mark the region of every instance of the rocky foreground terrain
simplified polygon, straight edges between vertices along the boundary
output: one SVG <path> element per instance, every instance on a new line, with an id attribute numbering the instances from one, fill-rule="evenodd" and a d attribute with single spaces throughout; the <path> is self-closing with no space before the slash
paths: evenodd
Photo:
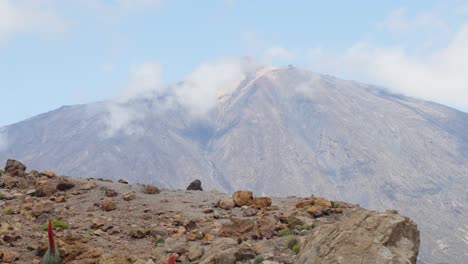
<path id="1" fill-rule="evenodd" d="M 47 248 L 47 233 L 44 226 L 50 218 L 54 221 L 55 235 L 64 263 L 123 263 L 168 263 L 169 256 L 174 256 L 179 263 L 383 263 L 416 263 L 419 247 L 419 232 L 414 222 L 392 210 L 382 213 L 366 210 L 356 205 L 313 196 L 304 198 L 292 197 L 283 198 L 255 197 L 248 191 L 237 191 L 232 196 L 215 191 L 202 191 L 201 183 L 197 181 L 191 183 L 187 190 L 168 190 L 149 185 L 129 185 L 124 179 L 117 182 L 100 179 L 77 179 L 57 175 L 51 171 L 26 171 L 26 166 L 17 161 L 8 160 L 4 171 L 0 171 L 0 263 L 42 263 L 42 257 Z"/>

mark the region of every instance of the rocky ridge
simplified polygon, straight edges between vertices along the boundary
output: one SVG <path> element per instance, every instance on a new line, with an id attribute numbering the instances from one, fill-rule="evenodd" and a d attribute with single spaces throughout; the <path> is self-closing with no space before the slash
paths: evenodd
<path id="1" fill-rule="evenodd" d="M 26 166 L 16 160 L 8 160 L 4 172 L 0 171 L 0 206 L 2 210 L 0 224 L 0 263 L 41 263 L 41 257 L 47 248 L 47 235 L 43 226 L 49 219 L 53 219 L 57 243 L 65 263 L 131 263 L 135 264 L 168 263 L 169 256 L 174 256 L 178 263 L 376 263 L 416 263 L 419 247 L 419 231 L 413 221 L 390 210 L 383 213 L 366 210 L 356 205 L 314 196 L 305 198 L 291 197 L 282 198 L 256 197 L 249 191 L 237 191 L 231 196 L 216 191 L 182 190 L 169 190 L 150 185 L 130 185 L 123 180 L 116 183 L 101 179 L 77 179 L 57 175 L 51 171 L 26 171 Z M 194 181 L 188 188 L 202 189 L 200 181 Z"/>

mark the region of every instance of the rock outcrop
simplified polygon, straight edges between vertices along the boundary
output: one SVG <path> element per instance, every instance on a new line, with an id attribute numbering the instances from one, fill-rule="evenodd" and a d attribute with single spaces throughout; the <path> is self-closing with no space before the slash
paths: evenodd
<path id="1" fill-rule="evenodd" d="M 419 246 L 419 232 L 415 223 L 408 218 L 400 215 L 387 213 L 379 213 L 370 211 L 360 210 L 335 222 L 322 225 L 314 229 L 314 231 L 306 237 L 303 247 L 296 263 L 300 264 L 311 263 L 345 263 L 349 264 L 374 263 L 384 264 L 397 263 L 416 263 Z"/>
<path id="2" fill-rule="evenodd" d="M 415 263 L 419 247 L 419 232 L 411 220 L 392 211 L 381 213 L 366 210 L 356 205 L 314 196 L 303 198 L 254 197 L 253 192 L 245 190 L 236 192 L 231 196 L 216 191 L 194 192 L 160 189 L 156 186 L 123 184 L 97 179 L 75 179 L 57 175 L 53 172 L 41 173 L 34 171 L 27 174 L 0 174 L 0 205 L 2 209 L 0 220 L 0 263 L 39 263 L 47 248 L 47 234 L 44 230 L 44 224 L 53 219 L 58 248 L 64 263 L 166 264 L 170 258 L 179 263 L 230 263 L 234 264 L 273 263 Z"/>

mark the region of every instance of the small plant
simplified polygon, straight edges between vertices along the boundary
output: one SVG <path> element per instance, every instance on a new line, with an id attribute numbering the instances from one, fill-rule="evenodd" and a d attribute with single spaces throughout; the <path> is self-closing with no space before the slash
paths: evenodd
<path id="1" fill-rule="evenodd" d="M 292 251 L 297 255 L 299 252 L 301 248 L 301 245 L 299 244 L 297 244 L 293 246 Z"/>
<path id="2" fill-rule="evenodd" d="M 289 238 L 287 242 L 287 247 L 292 250 L 295 245 L 299 244 L 299 240 L 295 237 L 293 236 Z"/>
<path id="3" fill-rule="evenodd" d="M 4 200 L 4 195 L 1 191 L 0 194 L 0 200 Z"/>
<path id="4" fill-rule="evenodd" d="M 165 242 L 164 238 L 162 237 L 161 237 L 157 239 L 156 243 L 157 245 L 160 244 L 164 244 Z"/>
<path id="5" fill-rule="evenodd" d="M 255 257 L 253 264 L 259 264 L 263 263 L 264 259 L 264 257 L 260 255 L 259 255 Z"/>
<path id="6" fill-rule="evenodd" d="M 204 234 L 200 232 L 197 234 L 197 239 L 200 240 L 202 240 L 204 238 Z"/>
<path id="7" fill-rule="evenodd" d="M 332 208 L 340 208 L 343 204 L 343 203 L 339 201 L 335 201 L 333 202 L 332 203 Z"/>
<path id="8" fill-rule="evenodd" d="M 4 171 L 0 169 L 0 174 L 1 176 L 4 172 Z"/>
<path id="9" fill-rule="evenodd" d="M 304 224 L 305 225 L 297 225 L 295 228 L 295 229 L 303 231 L 301 230 L 309 230 L 313 227 L 312 225 L 308 225 Z"/>
<path id="10" fill-rule="evenodd" d="M 48 233 L 49 247 L 47 251 L 44 256 L 44 264 L 60 264 L 62 263 L 60 255 L 58 250 L 55 246 L 55 244 L 53 232 L 53 224 L 51 220 L 49 220 L 47 229 Z"/>
<path id="11" fill-rule="evenodd" d="M 49 221 L 49 225 L 51 224 L 52 226 L 50 227 L 54 230 L 56 230 L 58 228 L 64 229 L 68 229 L 69 228 L 69 224 L 63 221 L 59 220 L 51 220 Z M 42 226 L 43 231 L 44 230 L 48 230 L 49 227 L 47 223 Z"/>
<path id="12" fill-rule="evenodd" d="M 14 209 L 10 207 L 5 207 L 3 210 L 3 214 L 6 215 L 12 215 L 14 213 Z"/>
<path id="13" fill-rule="evenodd" d="M 149 228 L 145 228 L 144 231 L 145 235 L 149 235 L 151 233 L 151 229 Z"/>
<path id="14" fill-rule="evenodd" d="M 292 231 L 288 228 L 280 230 L 278 234 L 280 235 L 278 236 L 287 236 L 292 235 Z"/>

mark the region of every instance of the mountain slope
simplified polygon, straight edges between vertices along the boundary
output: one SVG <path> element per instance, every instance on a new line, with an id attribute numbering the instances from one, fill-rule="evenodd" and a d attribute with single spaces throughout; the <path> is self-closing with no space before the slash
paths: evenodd
<path id="1" fill-rule="evenodd" d="M 214 188 L 229 192 L 238 189 L 249 189 L 270 195 L 306 195 L 315 194 L 354 202 L 373 209 L 394 208 L 416 220 L 422 231 L 420 259 L 428 263 L 455 263 L 467 261 L 467 227 L 463 225 L 467 218 L 468 133 L 468 115 L 445 106 L 392 94 L 371 86 L 312 73 L 290 67 L 286 68 L 265 68 L 251 73 L 234 89 L 221 95 L 215 108 L 203 116 L 194 116 L 182 105 L 174 102 L 167 107 L 168 97 L 139 98 L 120 104 L 103 102 L 94 104 L 66 107 L 5 128 L 11 146 L 0 154 L 0 159 L 13 157 L 40 169 L 51 169 L 72 176 L 82 175 L 115 179 L 124 178 L 134 182 L 153 183 L 166 187 L 183 188 L 192 178 L 200 178 L 208 190 Z M 130 114 L 131 121 L 121 123 L 111 117 L 124 117 Z"/>

